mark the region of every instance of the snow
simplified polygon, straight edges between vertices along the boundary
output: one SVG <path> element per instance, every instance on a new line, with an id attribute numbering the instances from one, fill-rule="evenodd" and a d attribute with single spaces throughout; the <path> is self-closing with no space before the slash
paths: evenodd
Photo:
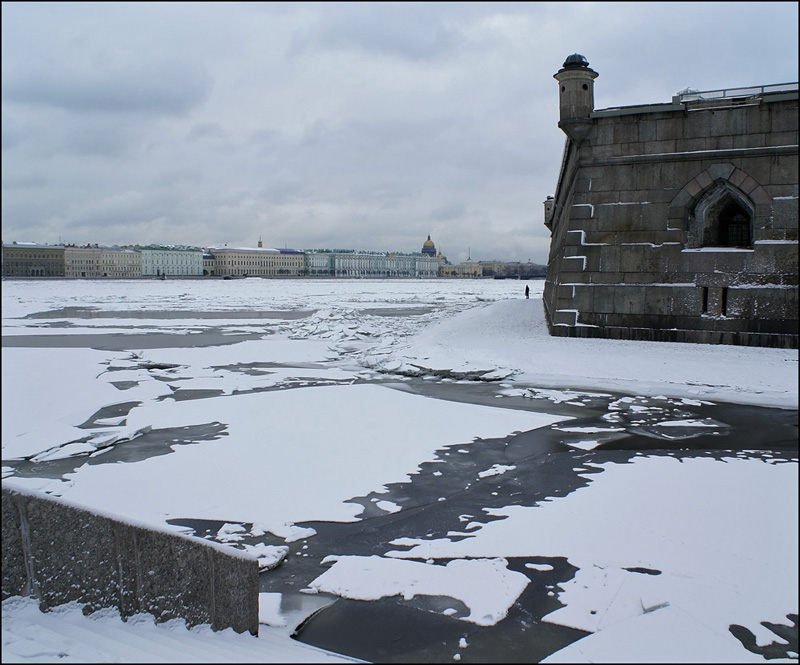
<path id="1" fill-rule="evenodd" d="M 558 418 L 549 415 L 437 401 L 372 385 L 353 385 L 344 390 L 331 386 L 270 392 L 178 402 L 160 401 L 132 409 L 128 419 L 127 429 L 180 427 L 211 420 L 228 424 L 227 436 L 200 445 L 176 446 L 174 452 L 132 464 L 86 465 L 64 477 L 69 482 L 35 480 L 39 488 L 86 505 L 97 505 L 126 519 L 158 521 L 178 517 L 226 520 L 232 515 L 245 522 L 259 522 L 266 531 L 280 532 L 284 524 L 313 520 L 352 522 L 364 508 L 345 500 L 381 487 L 387 480 L 399 481 L 416 471 L 420 462 L 431 461 L 441 442 L 471 441 L 475 437 L 493 437 L 550 424 Z M 303 469 L 289 486 L 284 482 L 287 469 Z M 330 439 L 346 437 L 347 459 L 357 463 L 341 463 L 344 442 Z M 149 480 L 148 492 L 136 491 L 145 477 Z M 406 414 L 413 414 L 427 424 L 424 429 Z M 302 419 L 297 416 L 310 407 Z"/>
<path id="2" fill-rule="evenodd" d="M 533 300 L 521 306 L 513 300 L 495 302 L 491 307 L 477 307 L 420 333 L 406 353 L 406 364 L 414 363 L 432 369 L 441 369 L 454 366 L 478 369 L 486 366 L 488 357 L 494 367 L 514 368 L 516 382 L 557 389 L 566 386 L 591 390 L 613 390 L 644 395 L 666 394 L 675 397 L 797 408 L 797 351 L 775 349 L 764 352 L 750 347 L 626 341 L 594 339 L 575 340 L 570 338 L 548 336 L 540 301 Z"/>
<path id="3" fill-rule="evenodd" d="M 465 620 L 484 626 L 494 625 L 504 618 L 509 608 L 528 584 L 527 576 L 507 570 L 507 562 L 502 558 L 472 559 L 456 559 L 443 566 L 425 562 L 413 562 L 375 556 L 367 557 L 348 556 L 344 557 L 327 557 L 322 563 L 333 563 L 332 567 L 313 582 L 310 589 L 317 592 L 328 592 L 350 599 L 373 600 L 398 594 L 409 600 L 416 595 L 443 595 L 460 600 L 471 610 Z M 471 580 L 471 584 L 465 584 L 465 580 Z"/>
<path id="4" fill-rule="evenodd" d="M 155 625 L 152 615 L 137 614 L 123 623 L 115 609 L 104 609 L 84 617 L 81 604 L 74 602 L 60 606 L 46 613 L 40 612 L 37 602 L 31 598 L 12 597 L 2 602 L 3 663 L 190 663 L 265 663 L 339 663 L 360 661 L 334 654 L 291 640 L 287 627 L 276 626 L 260 632 L 258 638 L 236 633 L 231 629 L 213 632 L 209 626 L 203 625 L 189 629 L 178 619 Z M 273 616 L 269 604 L 263 614 L 265 620 Z"/>
<path id="5" fill-rule="evenodd" d="M 182 530 L 166 522 L 176 518 L 220 520 L 216 543 L 254 555 L 264 570 L 279 564 L 295 541 L 314 537 L 314 530 L 297 525 L 306 521 L 358 522 L 365 507 L 347 501 L 408 481 L 446 446 L 455 454 L 478 440 L 551 426 L 575 436 L 574 448 L 587 451 L 624 429 L 618 418 L 640 419 L 669 435 L 689 427 L 714 431 L 725 423 L 667 413 L 656 402 L 688 408 L 714 402 L 798 409 L 798 352 L 793 350 L 549 337 L 542 313 L 541 282 L 531 282 L 531 299 L 525 300 L 521 282 L 510 280 L 244 280 L 3 281 L 2 428 L 4 482 L 158 529 Z M 592 633 L 548 657 L 546 662 L 762 662 L 729 633 L 729 624 L 745 626 L 762 646 L 779 639 L 761 622 L 786 623 L 786 614 L 798 613 L 798 460 L 732 452 L 719 458 L 641 453 L 628 463 L 585 464 L 576 471 L 588 480 L 586 487 L 528 506 L 485 507 L 482 515 L 461 515 L 462 532 L 394 539 L 386 556 L 330 555 L 305 593 L 363 599 L 444 595 L 461 602 L 469 613 L 443 610 L 470 625 L 499 625 L 532 576 L 553 570 L 549 564 L 526 564 L 529 577 L 506 567 L 510 556 L 563 557 L 579 570 L 572 580 L 551 591 L 563 605 L 544 620 Z M 289 638 L 301 617 L 282 606 L 280 593 L 261 593 L 259 638 L 173 622 L 157 624 L 143 614 L 124 623 L 112 609 L 85 616 L 76 602 L 42 614 L 31 599 L 13 597 L 3 602 L 2 662 L 353 662 Z M 127 462 L 86 464 L 150 431 L 210 430 L 207 436 L 170 441 L 163 454 Z M 496 406 L 426 397 L 406 389 L 410 376 L 457 387 L 487 380 L 495 386 Z M 609 405 L 608 428 L 573 425 L 560 408 L 585 409 L 585 400 L 612 393 L 627 394 Z M 17 474 L 22 459 L 75 461 L 74 468 L 55 478 Z M 53 346 L 54 338 L 114 340 L 120 332 L 129 337 L 125 351 Z M 500 460 L 478 469 L 475 482 L 491 482 L 518 470 Z M 553 405 L 552 412 L 504 407 L 512 396 Z M 245 545 L 239 539 L 262 532 L 284 540 L 285 545 Z M 373 506 L 388 514 L 402 514 L 402 504 L 372 498 Z M 154 333 L 168 333 L 171 346 L 151 349 L 145 341 Z M 78 316 L 72 308 L 117 313 L 119 318 Z M 35 348 L 5 344 L 31 335 L 42 336 Z M 122 402 L 131 403 L 123 415 L 97 413 Z M 211 332 L 226 341 L 208 346 L 193 345 Z M 452 657 L 469 657 L 469 643 L 462 639 Z M 50 310 L 51 318 L 25 317 Z"/>
<path id="6" fill-rule="evenodd" d="M 787 532 L 783 525 L 797 523 L 797 465 L 727 458 L 721 463 L 712 459 L 681 459 L 641 456 L 631 464 L 609 465 L 586 486 L 564 499 L 548 502 L 547 509 L 512 506 L 487 513 L 508 518 L 490 522 L 464 540 L 422 540 L 402 543 L 408 550 L 390 551 L 387 556 L 418 559 L 436 557 L 565 556 L 580 569 L 574 579 L 564 585 L 559 599 L 567 604 L 544 620 L 596 633 L 623 623 L 632 634 L 639 632 L 635 625 L 646 617 L 648 627 L 658 620 L 665 634 L 674 634 L 683 616 L 703 617 L 704 631 L 724 636 L 731 622 L 745 626 L 768 643 L 769 631 L 760 626 L 761 621 L 781 622 L 798 605 L 797 526 Z M 759 549 L 770 553 L 769 566 L 761 566 L 742 545 L 741 533 L 716 517 L 723 514 L 751 515 L 755 495 L 762 504 L 782 507 L 759 516 Z M 671 647 L 669 661 L 690 661 L 696 657 L 694 640 L 681 640 Z M 583 659 L 569 647 L 553 662 L 575 662 Z M 627 571 L 630 567 L 661 571 L 656 576 Z M 574 520 L 574 515 L 581 515 L 581 529 L 563 528 Z M 741 659 L 724 652 L 716 656 L 724 661 Z M 716 617 L 714 607 L 725 606 L 726 612 Z M 514 534 L 537 534 L 530 538 L 518 538 Z M 573 646 L 581 650 L 586 648 L 582 640 Z M 669 530 L 659 520 L 671 519 Z M 647 617 L 657 609 L 659 618 Z M 700 496 L 705 506 L 697 510 Z M 645 662 L 659 652 L 654 650 Z"/>

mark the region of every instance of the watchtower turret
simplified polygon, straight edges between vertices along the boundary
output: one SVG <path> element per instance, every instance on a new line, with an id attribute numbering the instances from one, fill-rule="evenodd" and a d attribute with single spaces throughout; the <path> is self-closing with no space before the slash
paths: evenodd
<path id="1" fill-rule="evenodd" d="M 586 58 L 578 53 L 574 53 L 567 58 L 560 69 L 554 76 L 559 84 L 560 118 L 558 125 L 571 139 L 581 141 L 592 124 L 590 115 L 594 108 L 594 92 L 593 85 L 598 73 L 591 69 Z"/>

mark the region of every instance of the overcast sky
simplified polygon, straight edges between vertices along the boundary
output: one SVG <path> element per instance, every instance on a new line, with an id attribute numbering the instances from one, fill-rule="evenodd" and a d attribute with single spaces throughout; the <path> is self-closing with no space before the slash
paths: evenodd
<path id="1" fill-rule="evenodd" d="M 558 127 L 558 89 L 553 77 L 569 54 L 582 53 L 599 76 L 595 84 L 595 108 L 666 101 L 686 86 L 702 90 L 798 81 L 798 6 L 796 2 L 586 3 L 66 3 L 2 2 L 2 240 L 55 243 L 232 245 L 255 247 L 260 236 L 265 247 L 330 248 L 419 252 L 428 234 L 454 264 L 466 259 L 546 262 L 550 236 L 543 224 L 543 200 L 554 193 L 565 137 Z"/>

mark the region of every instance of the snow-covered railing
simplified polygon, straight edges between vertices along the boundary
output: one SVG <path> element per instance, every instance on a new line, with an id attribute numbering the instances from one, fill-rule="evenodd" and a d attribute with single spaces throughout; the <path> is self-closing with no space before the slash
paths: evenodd
<path id="1" fill-rule="evenodd" d="M 798 82 L 792 82 L 790 83 L 785 83 L 737 88 L 702 91 L 695 90 L 688 88 L 677 93 L 678 101 L 682 103 L 688 101 L 718 100 L 735 98 L 759 96 L 766 93 L 798 91 Z"/>

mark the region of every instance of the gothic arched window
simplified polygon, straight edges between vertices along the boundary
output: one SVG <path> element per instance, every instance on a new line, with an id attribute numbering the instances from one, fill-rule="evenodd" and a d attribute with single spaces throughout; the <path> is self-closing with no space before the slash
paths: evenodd
<path id="1" fill-rule="evenodd" d="M 725 182 L 720 182 L 702 197 L 692 212 L 687 233 L 687 247 L 693 248 L 706 247 L 722 247 L 751 248 L 753 240 L 753 208 L 748 199 Z"/>
<path id="2" fill-rule="evenodd" d="M 733 201 L 729 201 L 720 211 L 718 217 L 718 235 L 717 244 L 724 247 L 749 247 L 751 244 L 751 225 L 747 211 Z"/>

